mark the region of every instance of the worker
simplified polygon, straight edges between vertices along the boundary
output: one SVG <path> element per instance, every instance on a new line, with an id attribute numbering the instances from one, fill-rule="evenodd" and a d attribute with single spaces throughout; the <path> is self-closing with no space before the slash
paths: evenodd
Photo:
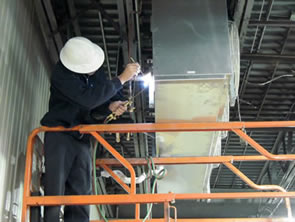
<path id="1" fill-rule="evenodd" d="M 60 60 L 56 65 L 51 76 L 51 80 L 49 110 L 41 120 L 42 126 L 53 127 L 60 126 L 67 127 L 71 127 L 83 124 L 92 124 L 99 123 L 90 115 L 94 111 L 104 117 L 113 112 L 118 116 L 122 115 L 127 109 L 124 105 L 124 101 L 114 101 L 115 95 L 121 90 L 124 83 L 132 79 L 139 72 L 140 68 L 139 64 L 135 63 L 128 64 L 122 74 L 111 80 L 107 80 L 102 67 L 104 60 L 104 52 L 100 47 L 84 37 L 75 37 L 68 40 L 60 52 Z M 91 184 L 91 160 L 90 135 L 77 132 L 46 132 L 44 140 L 45 162 L 45 170 L 43 181 L 45 191 L 45 195 L 89 195 L 92 193 Z M 64 211 L 64 222 L 89 222 L 89 206 L 65 206 Z M 44 218 L 46 222 L 60 222 L 60 207 L 45 207 Z"/>

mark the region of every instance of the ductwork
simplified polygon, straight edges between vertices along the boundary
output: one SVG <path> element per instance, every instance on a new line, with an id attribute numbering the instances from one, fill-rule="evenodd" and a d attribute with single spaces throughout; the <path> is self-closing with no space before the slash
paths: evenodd
<path id="1" fill-rule="evenodd" d="M 237 78 L 234 79 L 232 58 L 227 15 L 226 0 L 187 0 L 183 1 L 175 0 L 153 0 L 152 7 L 153 54 L 154 74 L 156 82 L 155 89 L 155 117 L 157 123 L 170 122 L 205 122 L 228 121 L 230 101 L 235 100 L 237 89 Z M 157 155 L 162 157 L 179 156 L 209 156 L 221 154 L 221 139 L 227 135 L 221 132 L 182 132 L 178 133 L 156 133 Z M 213 165 L 172 165 L 167 167 L 167 174 L 165 178 L 158 182 L 158 192 L 162 193 L 173 192 L 180 193 L 203 192 L 210 192 L 210 177 Z"/>

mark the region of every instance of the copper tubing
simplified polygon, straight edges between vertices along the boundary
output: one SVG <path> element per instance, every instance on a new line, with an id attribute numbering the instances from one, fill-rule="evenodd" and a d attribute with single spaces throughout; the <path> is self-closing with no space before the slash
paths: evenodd
<path id="1" fill-rule="evenodd" d="M 120 143 L 120 139 L 121 141 L 120 137 L 120 133 L 115 133 L 116 141 L 116 143 Z"/>
<path id="2" fill-rule="evenodd" d="M 122 156 L 121 157 L 120 153 L 115 150 L 103 137 L 96 132 L 91 132 L 91 136 L 92 134 L 101 144 L 102 145 L 118 160 L 121 164 L 129 170 L 131 179 L 131 187 L 130 192 L 131 194 L 135 194 L 136 192 L 136 184 L 135 177 L 136 177 L 134 169 L 130 163 Z"/>
<path id="3" fill-rule="evenodd" d="M 129 141 L 130 141 L 130 135 L 131 135 L 129 131 L 126 136 L 126 140 Z"/>
<path id="4" fill-rule="evenodd" d="M 164 205 L 164 221 L 166 222 L 170 222 L 170 213 L 169 202 L 165 202 Z"/>
<path id="5" fill-rule="evenodd" d="M 170 208 L 174 209 L 174 222 L 177 222 L 177 208 L 174 206 L 169 205 Z"/>
<path id="6" fill-rule="evenodd" d="M 257 185 L 232 164 L 230 163 L 224 163 L 224 165 L 228 167 L 232 172 L 238 176 L 247 184 L 252 188 L 258 190 L 276 190 L 282 192 L 287 192 L 285 189 L 277 185 Z M 292 218 L 292 213 L 290 199 L 291 198 L 287 197 L 285 199 L 287 211 L 288 213 L 288 218 Z"/>

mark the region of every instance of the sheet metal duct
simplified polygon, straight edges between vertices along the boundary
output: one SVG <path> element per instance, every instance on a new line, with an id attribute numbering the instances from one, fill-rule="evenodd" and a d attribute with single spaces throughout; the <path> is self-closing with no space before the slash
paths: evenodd
<path id="1" fill-rule="evenodd" d="M 186 79 L 209 78 L 220 78 L 232 73 L 232 67 L 230 55 L 229 36 L 226 4 L 225 0 L 185 0 L 181 1 L 177 0 L 153 0 L 152 5 L 152 21 L 153 43 L 153 62 L 156 80 L 169 80 Z"/>
<path id="2" fill-rule="evenodd" d="M 154 0 L 152 4 L 153 8 L 152 20 L 154 73 L 156 81 L 155 94 L 155 110 L 156 122 L 203 122 L 228 121 L 230 77 L 232 72 L 226 4 L 225 0 L 187 0 L 183 1 L 173 0 Z M 156 138 L 158 156 L 206 156 L 220 154 L 221 150 L 221 139 L 223 135 L 219 132 L 185 133 L 157 133 Z M 162 193 L 171 192 L 181 193 L 200 192 L 210 192 L 209 183 L 212 165 L 167 166 L 168 173 L 166 177 L 158 183 L 158 192 Z"/>

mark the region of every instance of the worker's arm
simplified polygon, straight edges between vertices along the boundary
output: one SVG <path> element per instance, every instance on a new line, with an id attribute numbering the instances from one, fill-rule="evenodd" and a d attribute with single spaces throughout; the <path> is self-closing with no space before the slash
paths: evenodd
<path id="1" fill-rule="evenodd" d="M 105 120 L 105 119 L 108 115 L 112 113 L 116 114 L 116 116 L 120 116 L 125 112 L 127 111 L 127 106 L 125 106 L 125 103 L 128 101 L 123 101 L 117 100 L 119 101 L 112 101 L 114 102 L 109 101 L 102 105 L 92 110 L 91 114 L 92 118 L 93 118 L 98 121 Z"/>
<path id="2" fill-rule="evenodd" d="M 65 67 L 58 67 L 61 69 L 55 71 L 52 77 L 51 82 L 52 86 L 57 90 L 65 97 L 70 101 L 85 108 L 90 110 L 101 105 L 105 103 L 115 95 L 121 89 L 123 84 L 137 74 L 134 67 L 127 66 L 123 73 L 117 78 L 111 80 L 107 80 L 102 82 L 97 81 L 92 85 L 86 84 L 86 78 L 84 82 L 82 74 L 75 74 L 71 72 L 63 71 Z"/>
<path id="3" fill-rule="evenodd" d="M 98 82 L 90 86 L 85 83 L 80 79 L 84 77 L 77 74 L 68 73 L 65 75 L 53 75 L 51 82 L 52 86 L 71 102 L 90 110 L 94 108 L 103 104 L 116 94 L 118 90 L 122 89 L 122 85 L 119 79 L 117 78 L 100 83 Z"/>
<path id="4" fill-rule="evenodd" d="M 122 90 L 119 90 L 116 95 L 111 98 L 110 100 L 103 104 L 99 106 L 94 108 L 92 111 L 92 115 L 96 117 L 96 119 L 99 119 L 104 118 L 108 115 L 115 111 L 115 106 L 116 102 L 121 101 L 125 101 L 128 99 L 123 95 Z"/>

